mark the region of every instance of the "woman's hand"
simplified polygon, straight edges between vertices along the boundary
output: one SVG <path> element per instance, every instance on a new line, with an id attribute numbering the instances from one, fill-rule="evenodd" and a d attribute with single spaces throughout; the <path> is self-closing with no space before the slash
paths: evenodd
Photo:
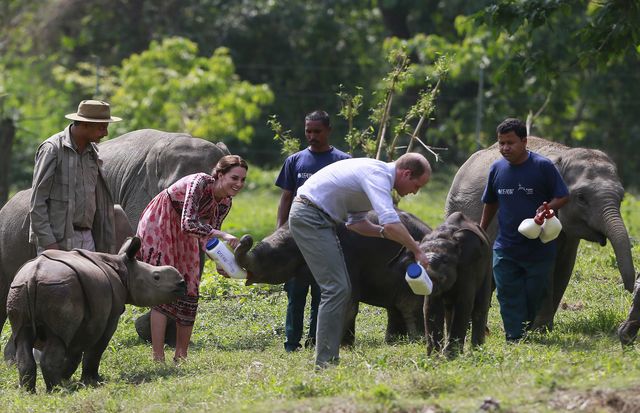
<path id="1" fill-rule="evenodd" d="M 222 267 L 216 264 L 216 269 L 218 273 L 219 274 L 226 278 L 230 278 L 230 277 Z"/>
<path id="2" fill-rule="evenodd" d="M 240 243 L 239 239 L 232 235 L 227 233 L 225 233 L 222 237 L 223 241 L 227 242 L 227 243 L 231 248 L 235 250 L 235 249 Z"/>

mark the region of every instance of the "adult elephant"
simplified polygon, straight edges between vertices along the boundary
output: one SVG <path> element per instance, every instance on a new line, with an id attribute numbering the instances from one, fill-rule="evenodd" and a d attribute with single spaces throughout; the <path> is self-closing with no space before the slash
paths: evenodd
<path id="1" fill-rule="evenodd" d="M 103 163 L 104 176 L 115 203 L 121 205 L 123 209 L 116 210 L 117 245 L 121 245 L 125 235 L 131 235 L 135 230 L 141 213 L 152 198 L 158 193 L 182 177 L 197 172 L 210 173 L 220 158 L 230 152 L 223 143 L 216 144 L 181 133 L 172 133 L 149 129 L 144 129 L 131 132 L 100 144 L 99 153 Z M 28 242 L 29 215 L 28 217 L 30 189 L 18 193 L 6 203 L 0 211 L 0 331 L 6 319 L 5 302 L 11 282 L 20 266 L 36 255 L 35 247 Z"/>
<path id="2" fill-rule="evenodd" d="M 629 236 L 620 212 L 620 207 L 624 194 L 624 189 L 617 174 L 617 168 L 613 161 L 602 151 L 583 148 L 572 148 L 537 137 L 528 137 L 527 149 L 541 154 L 551 159 L 562 176 L 570 191 L 570 202 L 559 211 L 558 216 L 562 224 L 563 229 L 558 239 L 557 259 L 552 275 L 551 288 L 534 322 L 534 327 L 552 328 L 554 316 L 571 276 L 575 262 L 578 246 L 581 239 L 606 245 L 607 239 L 611 242 L 625 289 L 629 291 L 633 290 L 635 275 L 632 259 Z M 474 153 L 460 168 L 455 176 L 446 200 L 445 211 L 447 216 L 459 210 L 479 223 L 483 207 L 481 197 L 487 181 L 490 165 L 501 156 L 497 143 L 488 148 Z M 491 240 L 495 240 L 497 229 L 497 219 L 494 219 L 487 231 Z"/>
<path id="3" fill-rule="evenodd" d="M 211 173 L 219 159 L 230 152 L 224 143 L 214 144 L 203 139 L 199 139 L 184 133 L 172 133 L 150 129 L 143 129 L 130 132 L 100 144 L 99 149 L 100 156 L 104 163 L 105 179 L 116 204 L 120 204 L 128 216 L 133 228 L 137 228 L 138 221 L 144 209 L 153 197 L 184 176 L 199 172 Z"/>

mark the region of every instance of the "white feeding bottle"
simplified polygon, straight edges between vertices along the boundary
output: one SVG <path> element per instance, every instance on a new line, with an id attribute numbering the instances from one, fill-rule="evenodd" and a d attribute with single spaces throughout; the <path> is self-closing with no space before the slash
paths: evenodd
<path id="1" fill-rule="evenodd" d="M 536 214 L 534 218 L 528 218 L 522 221 L 517 230 L 524 236 L 530 239 L 534 239 L 540 236 L 542 230 L 542 226 L 544 222 L 543 212 Z"/>
<path id="2" fill-rule="evenodd" d="M 233 253 L 227 246 L 225 243 L 216 238 L 211 238 L 206 245 L 206 254 L 225 270 L 224 271 L 232 278 L 239 279 L 245 279 L 247 275 L 246 271 L 237 264 Z"/>
<path id="3" fill-rule="evenodd" d="M 407 282 L 415 295 L 427 295 L 431 294 L 433 288 L 433 284 L 426 271 L 420 264 L 416 263 L 411 263 L 407 268 L 405 278 Z"/>
<path id="4" fill-rule="evenodd" d="M 562 229 L 562 225 L 559 219 L 556 217 L 553 209 L 548 209 L 545 202 L 545 221 L 541 227 L 540 240 L 544 243 L 550 242 L 558 237 Z"/>

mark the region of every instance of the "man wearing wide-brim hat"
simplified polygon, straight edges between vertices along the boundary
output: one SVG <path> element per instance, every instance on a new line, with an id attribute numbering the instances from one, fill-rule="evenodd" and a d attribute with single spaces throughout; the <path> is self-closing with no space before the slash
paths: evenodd
<path id="1" fill-rule="evenodd" d="M 73 122 L 62 131 L 51 136 L 39 146 L 36 153 L 30 204 L 30 242 L 36 246 L 39 254 L 48 249 L 58 249 L 69 250 L 75 248 L 81 248 L 95 251 L 115 253 L 116 249 L 114 232 L 113 201 L 105 183 L 101 160 L 98 155 L 97 144 L 103 136 L 107 136 L 109 123 L 120 121 L 122 118 L 111 116 L 109 104 L 98 100 L 84 100 L 79 105 L 76 113 L 68 113 L 65 117 Z"/>

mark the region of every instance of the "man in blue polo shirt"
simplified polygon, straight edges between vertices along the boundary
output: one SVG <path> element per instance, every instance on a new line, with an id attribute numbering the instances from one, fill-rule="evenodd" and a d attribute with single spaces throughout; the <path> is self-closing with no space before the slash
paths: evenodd
<path id="1" fill-rule="evenodd" d="M 290 207 L 299 187 L 312 175 L 323 167 L 340 160 L 350 158 L 349 155 L 335 148 L 329 144 L 329 137 L 331 130 L 330 118 L 326 112 L 317 110 L 305 116 L 305 136 L 309 145 L 307 148 L 288 157 L 285 162 L 276 181 L 276 185 L 282 189 L 277 218 L 277 226 L 279 227 L 288 222 Z M 320 300 L 320 290 L 315 280 L 295 277 L 285 283 L 284 288 L 287 293 L 288 302 L 285 327 L 286 341 L 284 345 L 286 351 L 291 352 L 299 349 L 303 331 L 304 315 L 307 293 L 311 289 L 311 308 L 309 332 L 308 337 L 305 341 L 305 347 L 315 344 L 317 317 Z"/>
<path id="2" fill-rule="evenodd" d="M 499 304 L 507 341 L 519 341 L 531 325 L 548 289 L 550 277 L 556 254 L 556 242 L 541 243 L 540 239 L 529 239 L 518 232 L 518 227 L 524 219 L 530 218 L 544 209 L 543 203 L 548 202 L 549 208 L 557 211 L 569 201 L 569 193 L 566 185 L 554 165 L 548 158 L 527 150 L 527 133 L 525 124 L 518 119 L 508 118 L 497 127 L 497 141 L 503 158 L 494 162 L 490 169 L 488 181 L 482 199 L 484 205 L 480 226 L 486 230 L 495 214 L 498 213 L 498 234 L 493 247 L 493 270 Z"/>

